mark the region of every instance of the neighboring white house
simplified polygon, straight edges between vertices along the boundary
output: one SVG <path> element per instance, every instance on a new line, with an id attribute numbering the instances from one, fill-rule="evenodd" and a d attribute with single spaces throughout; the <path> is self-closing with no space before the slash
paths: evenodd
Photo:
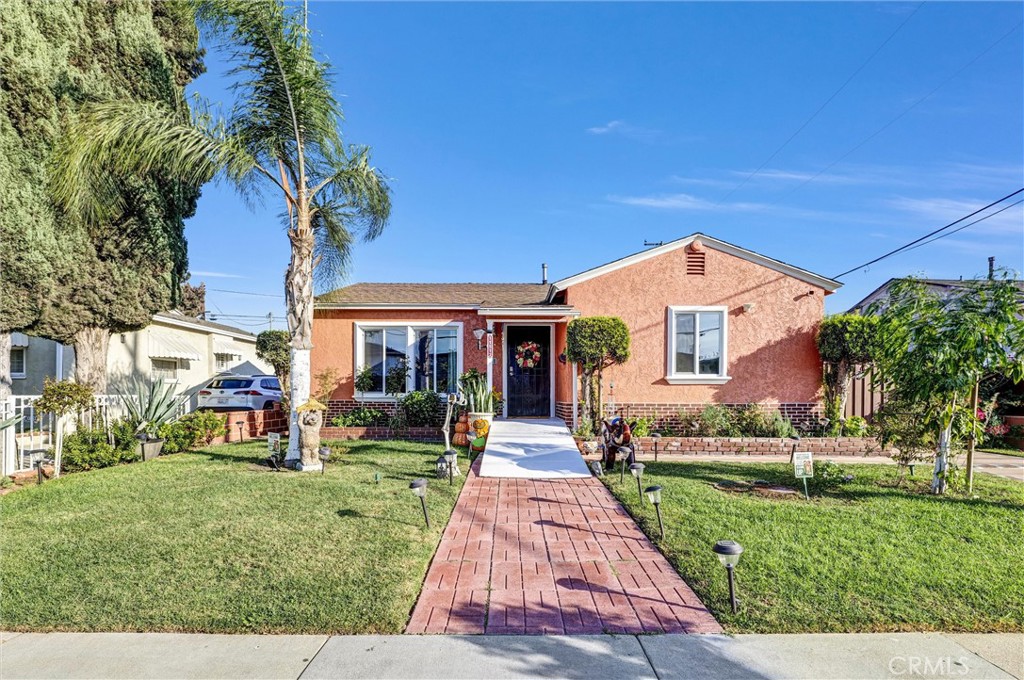
<path id="1" fill-rule="evenodd" d="M 163 379 L 177 384 L 179 393 L 194 393 L 218 373 L 229 372 L 239 374 L 272 373 L 272 368 L 256 357 L 256 336 L 241 329 L 189 317 L 176 311 L 155 314 L 151 325 L 141 330 L 113 335 L 110 340 L 107 364 L 110 389 L 116 391 L 117 386 L 138 379 Z M 74 371 L 74 348 L 50 340 L 14 333 L 12 337 L 11 364 L 12 389 L 13 395 L 32 395 L 41 393 L 45 378 L 70 378 Z"/>

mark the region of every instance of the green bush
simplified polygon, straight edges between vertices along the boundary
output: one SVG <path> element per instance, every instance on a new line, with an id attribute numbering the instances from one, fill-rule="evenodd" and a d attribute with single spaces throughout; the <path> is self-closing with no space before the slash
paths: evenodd
<path id="1" fill-rule="evenodd" d="M 398 401 L 399 421 L 402 425 L 411 427 L 422 426 L 440 426 L 443 418 L 439 396 L 433 392 L 424 390 L 411 392 L 407 394 Z"/>
<path id="2" fill-rule="evenodd" d="M 113 466 L 122 463 L 132 462 L 138 459 L 137 442 L 134 438 L 120 441 L 115 437 L 115 445 L 110 445 L 107 431 L 101 427 L 89 429 L 80 423 L 78 430 L 65 436 L 63 440 L 62 459 L 61 467 L 63 472 L 77 472 Z"/>
<path id="3" fill-rule="evenodd" d="M 836 488 L 847 482 L 852 481 L 854 475 L 848 474 L 843 467 L 831 460 L 813 462 L 814 474 L 813 478 L 809 481 L 809 485 L 814 491 L 819 493 L 825 491 Z"/>
<path id="4" fill-rule="evenodd" d="M 225 434 L 226 430 L 226 416 L 220 416 L 211 411 L 202 410 L 189 413 L 173 422 L 161 425 L 157 435 L 165 440 L 161 453 L 168 454 L 193 450 L 204 445 L 208 445 L 216 438 Z"/>
<path id="5" fill-rule="evenodd" d="M 386 424 L 388 420 L 388 414 L 380 410 L 366 407 L 359 407 L 345 414 L 342 414 L 332 419 L 331 424 L 335 427 L 368 427 Z"/>
<path id="6" fill-rule="evenodd" d="M 721 437 L 791 437 L 797 434 L 797 430 L 788 419 L 784 418 L 778 411 L 766 412 L 759 404 L 750 404 L 735 410 L 721 405 L 709 404 L 698 414 L 680 413 L 680 436 Z"/>
<path id="7" fill-rule="evenodd" d="M 634 436 L 641 437 L 645 437 L 649 435 L 651 431 L 651 428 L 654 422 L 654 418 L 638 417 L 631 425 L 631 432 Z"/>
<path id="8" fill-rule="evenodd" d="M 844 436 L 853 437 L 863 437 L 868 435 L 868 423 L 863 417 L 857 416 L 852 416 L 846 420 L 842 430 Z"/>

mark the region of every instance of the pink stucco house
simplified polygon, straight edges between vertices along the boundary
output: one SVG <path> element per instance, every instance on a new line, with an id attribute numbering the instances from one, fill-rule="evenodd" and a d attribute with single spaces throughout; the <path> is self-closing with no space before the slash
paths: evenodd
<path id="1" fill-rule="evenodd" d="M 606 399 L 616 411 L 629 416 L 654 416 L 671 422 L 680 411 L 698 411 L 708 403 L 733 404 L 759 403 L 799 423 L 814 418 L 820 409 L 821 364 L 813 336 L 824 312 L 824 298 L 842 284 L 809 271 L 698 233 L 626 257 L 553 282 L 496 284 L 356 283 L 317 297 L 313 335 L 312 368 L 314 375 L 332 366 L 342 379 L 330 398 L 329 417 L 363 404 L 389 410 L 395 401 L 384 394 L 384 371 L 404 358 L 410 369 L 407 390 L 453 391 L 457 375 L 473 366 L 487 375 L 493 387 L 504 395 L 504 417 L 559 417 L 574 425 L 578 413 L 576 367 L 564 361 L 567 322 L 579 316 L 608 315 L 621 317 L 632 331 L 631 360 L 606 371 Z M 376 381 L 373 390 L 358 394 L 353 385 L 355 374 L 369 365 Z M 535 344 L 541 358 L 534 367 L 523 367 L 514 359 L 518 348 Z"/>

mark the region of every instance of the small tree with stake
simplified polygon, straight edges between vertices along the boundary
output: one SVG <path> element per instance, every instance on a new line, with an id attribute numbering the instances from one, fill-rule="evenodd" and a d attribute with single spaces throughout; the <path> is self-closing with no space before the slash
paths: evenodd
<path id="1" fill-rule="evenodd" d="M 931 489 L 934 494 L 942 494 L 946 490 L 949 465 L 948 458 L 955 420 L 959 417 L 968 418 L 973 430 L 978 428 L 977 416 L 969 407 L 969 398 L 978 380 L 988 373 L 999 372 L 1016 381 L 1024 380 L 1024 324 L 1017 285 L 1004 274 L 1001 278 L 965 282 L 948 295 L 940 296 L 916 278 L 901 279 L 891 286 L 889 298 L 872 310 L 879 312 L 880 347 L 878 365 L 892 397 L 908 403 L 925 405 L 938 442 Z"/>
<path id="2" fill-rule="evenodd" d="M 603 369 L 609 366 L 626 362 L 630 355 L 630 336 L 628 328 L 621 318 L 596 316 L 575 319 L 569 322 L 567 329 L 567 341 L 566 354 L 568 360 L 580 365 L 580 378 L 586 417 L 590 420 L 595 432 L 599 430 L 603 388 Z"/>

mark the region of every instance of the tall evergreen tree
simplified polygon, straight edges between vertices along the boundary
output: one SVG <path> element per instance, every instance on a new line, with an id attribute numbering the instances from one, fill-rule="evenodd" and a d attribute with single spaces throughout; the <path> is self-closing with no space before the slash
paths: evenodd
<path id="1" fill-rule="evenodd" d="M 40 2 L 5 0 L 0 28 L 0 206 L 0 333 L 21 330 L 76 346 L 76 379 L 105 392 L 107 344 L 111 333 L 140 329 L 149 323 L 153 313 L 173 308 L 178 301 L 179 283 L 188 268 L 183 220 L 194 212 L 199 189 L 158 171 L 137 175 L 114 175 L 107 178 L 120 199 L 103 221 L 88 222 L 81 213 L 59 210 L 49 196 L 47 174 L 57 145 L 77 119 L 83 107 L 102 100 L 153 102 L 184 108 L 183 86 L 203 71 L 195 21 L 189 6 L 182 1 L 116 0 L 100 4 L 84 1 Z"/>

